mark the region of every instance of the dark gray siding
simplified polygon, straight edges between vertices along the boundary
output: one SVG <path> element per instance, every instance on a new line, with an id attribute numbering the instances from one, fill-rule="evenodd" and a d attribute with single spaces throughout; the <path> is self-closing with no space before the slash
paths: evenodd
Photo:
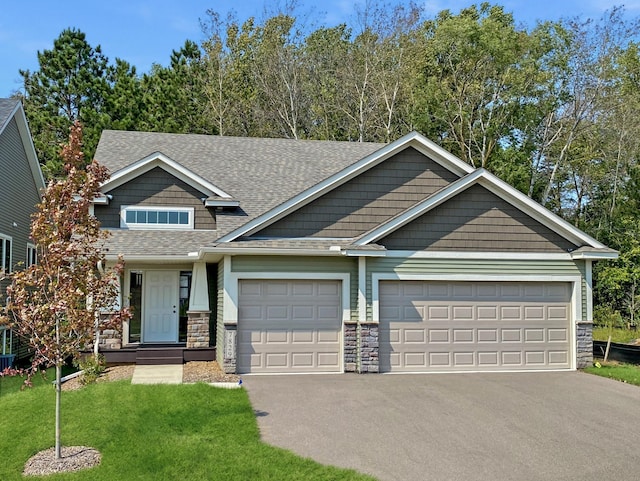
<path id="1" fill-rule="evenodd" d="M 15 266 L 20 263 L 24 264 L 26 260 L 27 243 L 30 242 L 30 229 L 31 215 L 40 199 L 38 191 L 20 135 L 17 124 L 15 119 L 11 119 L 0 136 L 0 234 L 12 237 L 12 264 Z M 0 299 L 5 298 L 5 290 L 7 283 L 3 282 L 0 286 Z"/>
<path id="2" fill-rule="evenodd" d="M 510 251 L 515 252 L 564 252 L 578 247 L 481 186 L 474 185 L 457 196 L 389 235 L 378 242 L 388 249 L 399 250 Z"/>
<path id="3" fill-rule="evenodd" d="M 327 237 L 354 237 L 366 232 L 432 194 L 459 178 L 413 148 L 409 148 L 388 159 L 261 231 L 255 235 L 273 237 L 300 237 L 304 236 Z"/>
<path id="4" fill-rule="evenodd" d="M 195 209 L 194 225 L 195 229 L 216 229 L 215 213 L 203 206 L 202 199 L 205 195 L 159 167 L 157 167 L 108 192 L 103 193 L 113 195 L 113 199 L 108 206 L 95 206 L 95 215 L 101 221 L 102 227 L 113 228 L 120 228 L 120 211 L 122 205 L 147 205 L 160 206 L 191 207 Z"/>

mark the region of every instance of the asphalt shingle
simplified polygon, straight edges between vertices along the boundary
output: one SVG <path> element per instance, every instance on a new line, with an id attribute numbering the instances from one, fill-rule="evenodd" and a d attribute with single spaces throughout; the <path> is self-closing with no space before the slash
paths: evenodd
<path id="1" fill-rule="evenodd" d="M 385 144 L 329 141 L 307 141 L 282 139 L 226 137 L 192 134 L 172 134 L 105 130 L 102 135 L 94 157 L 113 173 L 154 153 L 160 152 L 199 176 L 207 180 L 239 201 L 242 215 L 227 214 L 218 216 L 218 238 L 230 232 L 370 154 L 382 148 Z"/>
<path id="2" fill-rule="evenodd" d="M 9 119 L 16 106 L 19 101 L 14 99 L 0 98 L 0 131 L 2 128 Z"/>

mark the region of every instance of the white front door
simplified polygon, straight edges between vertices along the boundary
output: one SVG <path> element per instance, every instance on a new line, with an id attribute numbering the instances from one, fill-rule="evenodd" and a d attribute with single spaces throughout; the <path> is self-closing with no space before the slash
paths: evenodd
<path id="1" fill-rule="evenodd" d="M 150 343 L 169 343 L 178 342 L 179 282 L 179 271 L 145 271 L 144 305 L 143 342 Z"/>

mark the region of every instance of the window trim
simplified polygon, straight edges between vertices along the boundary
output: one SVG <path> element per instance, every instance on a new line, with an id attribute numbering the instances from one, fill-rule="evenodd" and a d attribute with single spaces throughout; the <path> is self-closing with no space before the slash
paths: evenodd
<path id="1" fill-rule="evenodd" d="M 0 270 L 5 268 L 5 272 L 10 273 L 13 269 L 13 238 L 4 234 L 0 234 L 0 242 L 2 245 L 0 248 Z M 6 249 L 7 240 L 9 243 L 9 247 L 8 251 L 9 255 L 9 265 L 7 266 L 5 265 L 6 255 Z"/>
<path id="2" fill-rule="evenodd" d="M 190 230 L 194 229 L 195 208 L 191 207 L 164 206 L 144 205 L 122 205 L 120 212 L 120 227 L 135 230 L 162 230 L 167 229 L 186 230 Z M 128 223 L 126 220 L 126 214 L 133 211 L 139 211 L 174 212 L 181 213 L 186 212 L 188 215 L 188 224 L 177 224 L 173 223 L 163 224 L 135 223 Z"/>
<path id="3" fill-rule="evenodd" d="M 27 243 L 26 252 L 26 256 L 25 267 L 29 267 L 38 263 L 38 257 L 37 248 L 35 244 L 31 243 Z"/>

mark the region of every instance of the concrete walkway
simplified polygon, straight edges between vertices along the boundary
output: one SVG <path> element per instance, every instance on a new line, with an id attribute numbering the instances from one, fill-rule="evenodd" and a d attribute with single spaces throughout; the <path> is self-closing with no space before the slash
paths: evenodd
<path id="1" fill-rule="evenodd" d="M 136 365 L 134 371 L 131 383 L 134 384 L 181 384 L 183 377 L 183 365 Z"/>

